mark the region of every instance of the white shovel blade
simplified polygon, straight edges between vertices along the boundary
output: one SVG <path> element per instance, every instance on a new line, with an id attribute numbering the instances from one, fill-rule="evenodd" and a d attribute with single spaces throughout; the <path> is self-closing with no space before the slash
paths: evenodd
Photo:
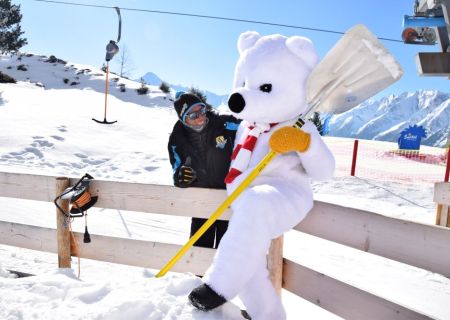
<path id="1" fill-rule="evenodd" d="M 357 25 L 347 31 L 344 35 L 328 53 L 312 72 L 308 79 L 307 88 L 307 100 L 310 105 L 319 105 L 315 111 L 339 113 L 346 111 L 364 101 L 387 87 L 399 79 L 404 74 L 401 66 L 376 37 L 363 25 Z"/>

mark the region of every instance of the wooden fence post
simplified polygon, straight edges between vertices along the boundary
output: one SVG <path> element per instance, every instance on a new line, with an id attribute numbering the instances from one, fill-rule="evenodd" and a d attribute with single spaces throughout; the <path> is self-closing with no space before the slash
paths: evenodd
<path id="1" fill-rule="evenodd" d="M 269 276 L 272 283 L 277 292 L 281 294 L 282 285 L 283 263 L 283 236 L 281 236 L 272 240 L 267 259 L 267 265 L 269 272 Z"/>
<path id="2" fill-rule="evenodd" d="M 438 225 L 446 227 L 450 227 L 450 183 L 435 183 L 434 192 L 434 201 L 437 205 L 436 216 L 436 225 Z"/>
<path id="3" fill-rule="evenodd" d="M 64 224 L 66 218 L 62 212 L 56 207 L 57 231 L 58 260 L 58 268 L 71 268 L 70 236 L 69 226 Z M 69 178 L 65 177 L 57 177 L 56 180 L 55 197 L 59 196 L 65 189 L 69 187 Z M 65 212 L 69 211 L 69 200 L 58 200 L 58 204 Z"/>

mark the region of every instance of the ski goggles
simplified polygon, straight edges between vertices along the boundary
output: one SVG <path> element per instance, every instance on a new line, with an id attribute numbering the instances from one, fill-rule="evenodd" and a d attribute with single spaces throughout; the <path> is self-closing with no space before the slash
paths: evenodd
<path id="1" fill-rule="evenodd" d="M 182 121 L 185 122 L 186 118 L 189 118 L 191 120 L 195 120 L 202 116 L 206 114 L 207 110 L 206 111 L 206 106 L 202 103 L 198 103 L 191 106 L 184 115 Z M 191 112 L 189 111 L 192 109 L 196 106 L 199 106 L 197 105 L 201 105 L 201 107 L 199 110 Z"/>

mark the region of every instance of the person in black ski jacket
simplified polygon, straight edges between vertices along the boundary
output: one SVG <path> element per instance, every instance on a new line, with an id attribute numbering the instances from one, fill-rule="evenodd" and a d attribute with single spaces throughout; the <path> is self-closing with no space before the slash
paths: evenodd
<path id="1" fill-rule="evenodd" d="M 173 180 L 175 186 L 184 188 L 189 187 L 195 187 L 221 189 L 225 189 L 224 179 L 229 169 L 236 131 L 240 121 L 230 115 L 223 115 L 209 109 L 203 101 L 193 94 L 182 92 L 177 92 L 174 106 L 179 118 L 174 127 L 169 139 L 168 148 L 170 160 L 173 170 Z M 228 226 L 228 221 L 217 220 L 194 245 L 202 247 L 217 248 L 218 245 Z M 192 218 L 190 236 L 194 234 L 203 224 L 207 220 L 202 218 Z"/>

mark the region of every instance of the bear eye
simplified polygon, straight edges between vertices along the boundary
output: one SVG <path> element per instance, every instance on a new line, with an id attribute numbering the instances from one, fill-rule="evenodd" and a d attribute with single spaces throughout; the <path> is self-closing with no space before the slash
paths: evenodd
<path id="1" fill-rule="evenodd" d="M 268 92 L 267 93 L 271 92 L 272 88 L 272 84 L 264 84 L 260 86 L 259 89 L 264 92 Z"/>
<path id="2" fill-rule="evenodd" d="M 243 87 L 245 87 L 246 83 L 247 82 L 243 81 L 242 86 Z"/>

